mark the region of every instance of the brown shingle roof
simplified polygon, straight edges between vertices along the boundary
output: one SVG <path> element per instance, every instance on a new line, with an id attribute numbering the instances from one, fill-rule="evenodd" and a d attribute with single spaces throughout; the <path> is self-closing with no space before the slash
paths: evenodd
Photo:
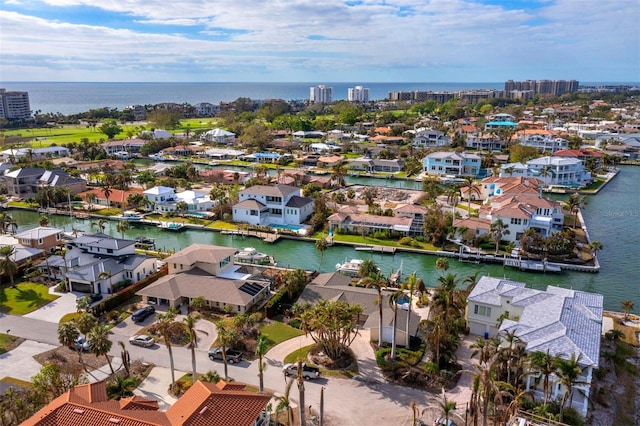
<path id="1" fill-rule="evenodd" d="M 200 244 L 192 244 L 164 260 L 169 263 L 174 263 L 186 265 L 192 265 L 198 262 L 213 264 L 217 264 L 222 260 L 235 254 L 238 249 L 219 246 Z"/>

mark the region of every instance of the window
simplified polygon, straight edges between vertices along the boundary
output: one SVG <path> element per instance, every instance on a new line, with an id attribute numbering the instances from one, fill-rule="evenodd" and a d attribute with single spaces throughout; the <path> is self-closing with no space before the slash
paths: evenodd
<path id="1" fill-rule="evenodd" d="M 490 317 L 491 315 L 491 308 L 474 304 L 474 314 L 476 315 Z"/>

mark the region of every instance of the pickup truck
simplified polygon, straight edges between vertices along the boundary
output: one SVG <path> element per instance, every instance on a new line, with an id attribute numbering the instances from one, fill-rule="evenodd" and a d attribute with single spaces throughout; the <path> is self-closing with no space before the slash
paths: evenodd
<path id="1" fill-rule="evenodd" d="M 320 377 L 320 371 L 318 368 L 306 365 L 305 363 L 302 363 L 302 375 L 304 379 L 316 379 Z M 298 376 L 298 363 L 290 363 L 292 364 L 287 364 L 283 366 L 283 371 L 286 376 Z"/>
<path id="2" fill-rule="evenodd" d="M 227 349 L 226 354 L 227 362 L 231 364 L 237 363 L 242 360 L 242 353 L 243 352 L 231 349 Z M 223 360 L 223 353 L 221 348 L 213 348 L 208 351 L 208 355 L 211 360 Z"/>

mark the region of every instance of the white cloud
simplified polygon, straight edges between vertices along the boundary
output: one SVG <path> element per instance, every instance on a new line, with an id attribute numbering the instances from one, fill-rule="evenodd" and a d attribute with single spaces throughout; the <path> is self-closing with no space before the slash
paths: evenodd
<path id="1" fill-rule="evenodd" d="M 44 0 L 48 6 L 67 8 L 75 6 L 96 7 L 122 16 L 131 26 L 110 27 L 97 21 L 76 24 L 29 16 L 25 10 L 18 12 L 0 11 L 3 60 L 0 69 L 4 80 L 27 79 L 21 71 L 29 62 L 30 79 L 44 80 L 65 79 L 63 73 L 90 69 L 110 80 L 123 78 L 123 68 L 131 81 L 154 77 L 178 80 L 201 75 L 208 80 L 257 78 L 276 81 L 303 80 L 313 77 L 340 80 L 402 79 L 408 81 L 498 81 L 508 78 L 572 78 L 592 80 L 637 80 L 640 73 L 639 40 L 637 20 L 640 4 L 635 0 L 559 0 L 540 2 L 534 8 L 509 10 L 475 1 L 451 0 L 368 0 L 351 7 L 338 0 L 230 0 L 124 1 L 96 2 L 92 0 Z"/>

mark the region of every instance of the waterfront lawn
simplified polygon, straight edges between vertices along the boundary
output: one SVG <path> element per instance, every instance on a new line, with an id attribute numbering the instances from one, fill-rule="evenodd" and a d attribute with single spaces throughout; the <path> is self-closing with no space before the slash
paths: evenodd
<path id="1" fill-rule="evenodd" d="M 338 234 L 333 237 L 334 241 L 344 242 L 357 244 L 372 245 L 385 246 L 403 248 L 407 248 L 407 246 L 400 245 L 398 242 L 393 240 L 379 239 L 367 236 L 363 238 L 361 235 Z M 434 246 L 433 244 L 425 242 L 416 242 L 414 243 L 420 246 L 412 246 L 409 248 L 431 251 L 437 251 L 441 249 Z M 311 237 L 317 239 L 318 239 L 327 237 L 324 232 L 318 232 Z"/>
<path id="2" fill-rule="evenodd" d="M 38 204 L 34 203 L 28 203 L 21 201 L 11 201 L 8 203 L 8 207 L 28 208 L 34 208 L 38 207 Z"/>
<path id="3" fill-rule="evenodd" d="M 265 323 L 260 326 L 260 334 L 267 336 L 267 342 L 268 350 L 276 345 L 292 338 L 304 335 L 303 331 L 280 322 L 275 321 L 269 324 Z"/>
<path id="4" fill-rule="evenodd" d="M 228 222 L 220 220 L 217 220 L 207 225 L 207 228 L 210 228 L 224 230 L 237 230 L 238 226 L 235 224 Z"/>
<path id="5" fill-rule="evenodd" d="M 16 285 L 15 288 L 4 286 L 0 287 L 0 312 L 15 315 L 23 315 L 31 312 L 57 299 L 59 296 L 49 294 L 47 286 L 40 284 L 25 282 Z"/>
<path id="6" fill-rule="evenodd" d="M 593 183 L 584 189 L 579 192 L 582 193 L 596 193 L 599 187 L 603 185 L 606 181 L 606 179 L 602 178 L 596 178 Z"/>

